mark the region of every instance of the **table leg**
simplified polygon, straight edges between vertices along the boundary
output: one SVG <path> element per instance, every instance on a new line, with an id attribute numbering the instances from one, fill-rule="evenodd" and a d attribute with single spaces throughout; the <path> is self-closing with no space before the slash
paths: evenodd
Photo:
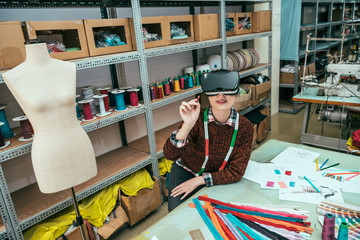
<path id="1" fill-rule="evenodd" d="M 305 105 L 304 116 L 302 130 L 301 139 L 301 143 L 303 143 L 303 134 L 307 133 L 309 120 L 310 117 L 311 103 L 308 103 L 308 101 Z"/>

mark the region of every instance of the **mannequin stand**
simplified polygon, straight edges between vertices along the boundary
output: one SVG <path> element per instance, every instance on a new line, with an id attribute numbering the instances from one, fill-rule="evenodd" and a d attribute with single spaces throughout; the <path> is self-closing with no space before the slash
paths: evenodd
<path id="1" fill-rule="evenodd" d="M 80 213 L 77 202 L 76 197 L 73 186 L 70 190 L 71 191 L 71 195 L 73 202 L 76 214 L 76 222 L 80 228 L 80 229 L 82 240 L 86 240 L 86 233 L 83 224 L 83 219 Z"/>

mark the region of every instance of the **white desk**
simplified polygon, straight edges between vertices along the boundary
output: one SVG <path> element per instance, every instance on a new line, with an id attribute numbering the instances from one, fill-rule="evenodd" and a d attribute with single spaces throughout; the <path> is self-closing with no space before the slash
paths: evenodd
<path id="1" fill-rule="evenodd" d="M 193 198 L 206 194 L 211 198 L 226 202 L 232 201 L 237 202 L 266 204 L 287 205 L 296 205 L 310 212 L 308 220 L 312 222 L 311 226 L 314 230 L 311 239 L 321 239 L 322 228 L 317 219 L 316 209 L 318 205 L 298 202 L 293 202 L 278 200 L 278 190 L 264 190 L 256 183 L 243 179 L 236 183 L 224 185 L 219 185 L 207 188 L 206 186 L 191 198 L 175 209 L 170 213 L 140 234 L 135 239 L 139 240 L 150 239 L 155 236 L 160 240 L 168 240 L 183 239 L 192 240 L 189 231 L 199 229 L 206 240 L 214 238 L 204 222 L 195 208 L 189 208 L 187 205 L 191 202 Z M 274 140 L 269 140 L 254 151 L 251 156 L 251 160 L 259 162 L 265 162 L 269 161 L 288 147 L 292 146 L 312 151 L 322 153 L 318 159 L 320 164 L 324 162 L 331 155 L 331 159 L 335 159 L 341 163 L 341 168 L 348 169 L 360 169 L 360 158 L 357 156 L 334 152 L 328 150 L 324 150 L 297 144 L 293 144 Z M 360 203 L 360 194 L 342 193 L 345 203 L 357 205 Z"/>

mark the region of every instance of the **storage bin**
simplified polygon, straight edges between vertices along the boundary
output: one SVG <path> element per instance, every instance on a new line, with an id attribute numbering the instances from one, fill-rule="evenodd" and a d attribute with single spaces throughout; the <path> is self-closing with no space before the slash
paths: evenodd
<path id="1" fill-rule="evenodd" d="M 288 73 L 280 72 L 280 83 L 287 84 L 294 84 L 295 80 L 294 82 L 295 77 L 295 73 Z M 298 76 L 298 83 L 301 83 L 301 80 L 302 72 L 299 71 Z"/>
<path id="2" fill-rule="evenodd" d="M 170 29 L 166 28 L 165 25 L 165 18 L 164 16 L 160 16 L 158 17 L 144 17 L 140 20 L 142 20 L 142 26 L 149 32 L 147 33 L 158 34 L 161 38 L 161 40 L 149 41 L 144 40 L 144 47 L 147 48 L 165 46 L 169 45 L 169 40 L 168 38 Z M 133 43 L 133 49 L 136 50 L 136 41 L 134 27 L 133 19 L 129 17 L 129 23 L 131 35 L 132 45 Z"/>
<path id="3" fill-rule="evenodd" d="M 251 106 L 251 87 L 247 86 L 244 86 L 240 85 L 240 87 L 244 88 L 247 92 L 247 94 L 240 95 L 236 95 L 235 101 L 233 106 L 236 111 L 239 111 Z"/>
<path id="4" fill-rule="evenodd" d="M 257 142 L 261 142 L 262 141 L 268 136 L 270 127 L 270 117 L 265 117 L 267 118 L 262 121 L 261 121 L 257 129 L 257 139 L 256 137 Z"/>
<path id="5" fill-rule="evenodd" d="M 161 205 L 161 200 L 159 184 L 157 177 L 153 177 L 154 181 L 154 185 L 153 189 L 142 189 L 137 192 L 137 196 L 127 196 L 121 195 L 122 206 L 124 209 L 129 219 L 130 226 L 135 224 Z"/>
<path id="6" fill-rule="evenodd" d="M 194 16 L 194 25 L 195 37 L 195 41 L 203 41 L 207 40 L 216 39 L 220 37 L 219 30 L 219 15 L 217 14 L 199 14 Z"/>
<path id="7" fill-rule="evenodd" d="M 252 13 L 252 32 L 255 33 L 262 32 L 271 31 L 271 11 L 258 11 Z"/>
<path id="8" fill-rule="evenodd" d="M 237 35 L 246 34 L 252 33 L 252 23 L 253 25 L 252 13 L 250 12 L 246 12 L 244 13 L 236 13 L 236 23 L 235 21 L 236 27 L 236 33 Z M 245 23 L 247 24 L 244 24 Z"/>
<path id="9" fill-rule="evenodd" d="M 65 52 L 60 52 L 54 49 L 50 55 L 51 57 L 62 60 L 74 59 L 79 58 L 88 57 L 89 55 L 87 44 L 86 36 L 83 24 L 83 21 L 79 20 L 73 21 L 36 21 L 26 22 L 26 26 L 28 37 L 28 39 L 38 39 L 42 40 L 47 41 L 47 43 L 55 41 L 62 43 L 65 46 L 66 50 Z"/>
<path id="10" fill-rule="evenodd" d="M 132 42 L 130 36 L 130 32 L 129 23 L 128 19 L 95 19 L 93 20 L 84 20 L 85 29 L 88 45 L 90 56 L 94 56 L 108 54 L 124 52 L 133 50 L 132 46 Z"/>
<path id="11" fill-rule="evenodd" d="M 20 21 L 8 21 L 6 22 L 0 22 L 0 69 L 12 68 L 23 62 L 25 59 L 25 48 L 24 43 L 25 41 Z"/>
<path id="12" fill-rule="evenodd" d="M 242 86 L 246 86 L 250 88 L 251 90 L 251 105 L 254 106 L 255 106 L 265 99 L 270 96 L 271 92 L 271 81 L 269 81 L 264 83 L 255 85 L 249 84 L 242 84 Z"/>
<path id="13" fill-rule="evenodd" d="M 193 42 L 194 40 L 194 32 L 193 15 L 181 15 L 179 16 L 165 16 L 165 26 L 168 30 L 167 32 L 169 35 L 167 37 L 169 41 L 169 44 L 177 44 L 182 43 Z M 171 24 L 175 24 L 185 30 L 185 32 L 188 37 L 187 38 L 177 39 L 172 39 L 171 36 Z"/>
<path id="14" fill-rule="evenodd" d="M 236 25 L 237 27 L 236 20 L 236 13 L 226 13 L 226 21 L 229 20 L 235 24 L 235 26 L 229 30 L 227 31 L 226 32 L 226 36 L 232 36 L 236 35 Z"/>

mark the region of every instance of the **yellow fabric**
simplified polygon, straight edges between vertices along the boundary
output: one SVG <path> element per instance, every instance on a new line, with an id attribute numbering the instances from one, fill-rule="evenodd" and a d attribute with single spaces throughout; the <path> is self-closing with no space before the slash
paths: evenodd
<path id="1" fill-rule="evenodd" d="M 347 142 L 346 144 L 355 150 L 359 150 L 359 148 L 358 148 L 354 146 L 353 147 L 353 143 L 352 145 L 353 141 L 352 137 L 350 137 Z"/>
<path id="2" fill-rule="evenodd" d="M 101 227 L 106 218 L 114 208 L 118 197 L 119 186 L 125 194 L 131 196 L 136 196 L 138 191 L 144 188 L 153 189 L 154 183 L 150 175 L 145 169 L 141 169 L 125 178 L 103 189 L 99 192 L 83 200 L 79 203 L 79 209 L 83 219 L 87 219 L 90 223 L 96 227 Z M 46 220 L 45 222 L 37 224 L 24 233 L 24 240 L 54 240 L 66 231 L 75 219 L 76 215 L 73 207 L 71 206 L 65 210 Z"/>
<path id="3" fill-rule="evenodd" d="M 171 167 L 173 163 L 173 161 L 167 159 L 163 157 L 164 158 L 159 159 L 158 163 L 159 165 L 159 173 L 161 176 L 166 174 L 166 173 L 170 172 Z"/>

